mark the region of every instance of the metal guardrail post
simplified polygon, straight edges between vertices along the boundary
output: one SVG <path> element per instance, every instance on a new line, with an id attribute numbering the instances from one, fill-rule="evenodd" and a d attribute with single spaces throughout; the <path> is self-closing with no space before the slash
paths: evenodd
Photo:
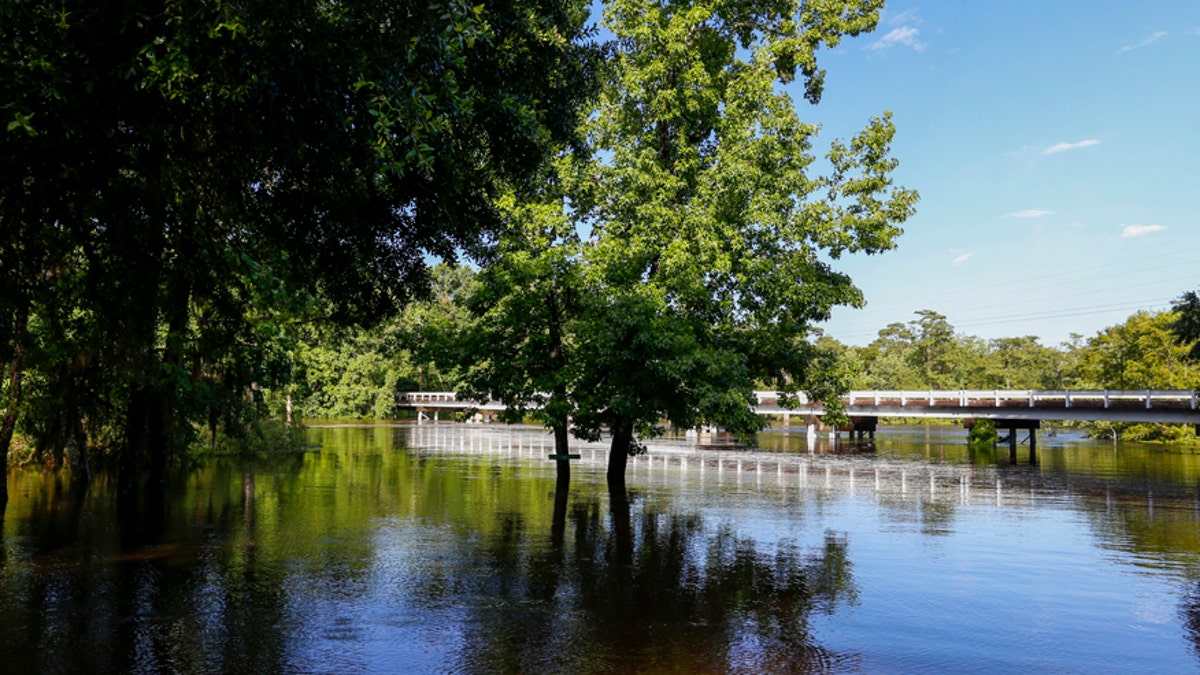
<path id="1" fill-rule="evenodd" d="M 1071 401 L 1071 395 L 1070 390 L 1064 390 L 1064 394 L 1065 406 L 1067 408 L 1072 408 Z"/>
<path id="2" fill-rule="evenodd" d="M 1151 390 L 1147 389 L 1145 399 L 1145 405 L 1146 409 L 1150 409 L 1152 406 L 1152 397 Z"/>

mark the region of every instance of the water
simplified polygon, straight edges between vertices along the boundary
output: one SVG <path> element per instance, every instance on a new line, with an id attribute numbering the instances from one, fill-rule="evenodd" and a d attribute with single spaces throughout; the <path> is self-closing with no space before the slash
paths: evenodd
<path id="1" fill-rule="evenodd" d="M 757 451 L 741 450 L 706 437 L 660 441 L 629 465 L 630 501 L 613 503 L 603 485 L 605 447 L 580 443 L 565 506 L 557 511 L 549 435 L 535 428 L 441 425 L 310 429 L 315 449 L 298 455 L 206 463 L 171 485 L 165 509 L 129 512 L 102 477 L 80 496 L 40 472 L 15 471 L 0 536 L 0 672 L 930 672 L 1195 672 L 1200 662 L 1200 458 L 1142 446 L 1114 446 L 1064 434 L 1040 437 L 1035 467 L 1024 447 L 1011 464 L 1007 450 L 971 452 L 961 430 L 950 427 L 884 428 L 873 446 L 830 448 L 824 438 L 810 453 L 804 434 L 764 433 Z"/>

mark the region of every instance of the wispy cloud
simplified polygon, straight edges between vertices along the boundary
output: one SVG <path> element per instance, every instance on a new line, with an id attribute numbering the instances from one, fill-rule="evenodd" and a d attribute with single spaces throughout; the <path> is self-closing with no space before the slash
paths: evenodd
<path id="1" fill-rule="evenodd" d="M 1036 218 L 1052 214 L 1053 211 L 1035 208 L 1018 211 L 1007 214 L 1007 217 L 1027 219 L 1030 218 Z"/>
<path id="2" fill-rule="evenodd" d="M 919 29 L 911 25 L 905 25 L 893 29 L 881 38 L 870 45 L 870 49 L 878 51 L 889 49 L 896 46 L 906 46 L 922 53 L 927 45 L 919 39 Z"/>
<path id="3" fill-rule="evenodd" d="M 1164 31 L 1159 31 L 1152 34 L 1139 42 L 1125 45 L 1120 48 L 1117 52 L 1119 54 L 1149 46 L 1161 41 L 1168 36 L 1168 32 Z"/>
<path id="4" fill-rule="evenodd" d="M 1041 154 L 1046 155 L 1053 155 L 1070 150 L 1098 145 L 1100 144 L 1100 141 L 1095 139 L 1089 139 L 1073 143 L 1060 142 L 1043 150 Z"/>
<path id="5" fill-rule="evenodd" d="M 952 266 L 959 266 L 966 262 L 974 256 L 974 252 L 968 252 L 958 256 L 952 260 Z"/>
<path id="6" fill-rule="evenodd" d="M 1157 224 L 1147 225 L 1137 224 L 1123 226 L 1121 238 L 1128 238 L 1137 237 L 1167 229 L 1165 226 Z"/>
<path id="7" fill-rule="evenodd" d="M 886 24 L 891 25 L 898 25 L 919 24 L 924 22 L 919 16 L 917 8 L 909 8 L 905 10 L 894 14 L 886 10 L 882 17 Z"/>

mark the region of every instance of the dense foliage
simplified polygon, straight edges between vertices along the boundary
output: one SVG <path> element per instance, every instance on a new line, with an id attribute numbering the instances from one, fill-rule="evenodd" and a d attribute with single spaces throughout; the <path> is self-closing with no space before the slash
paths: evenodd
<path id="1" fill-rule="evenodd" d="M 109 446 L 129 477 L 148 472 L 155 481 L 177 449 L 193 441 L 198 425 L 237 431 L 260 399 L 262 387 L 286 385 L 303 327 L 318 319 L 340 327 L 379 321 L 427 286 L 426 255 L 453 256 L 498 227 L 493 196 L 528 179 L 553 149 L 576 138 L 576 111 L 590 77 L 583 2 L 525 0 L 474 6 L 465 3 L 292 0 L 280 2 L 130 2 L 119 4 L 66 1 L 0 4 L 0 336 L 0 359 L 5 366 L 4 452 L 18 421 L 40 451 L 55 455 L 89 444 Z M 68 458 L 82 477 L 87 471 L 78 453 Z"/>
<path id="2" fill-rule="evenodd" d="M 269 3 L 10 3 L 0 6 L 0 360 L 0 446 L 6 454 L 16 432 L 38 457 L 87 475 L 88 448 L 117 460 L 124 476 L 158 481 L 181 448 L 249 435 L 262 417 L 391 417 L 397 391 L 433 388 L 496 397 L 553 428 L 561 449 L 570 430 L 589 439 L 611 431 L 610 485 L 621 486 L 626 456 L 665 422 L 682 428 L 714 423 L 745 435 L 761 422 L 747 407 L 754 388 L 808 393 L 835 405 L 846 388 L 1187 388 L 1196 386 L 1200 301 L 1187 292 L 1171 313 L 1140 314 L 1091 338 L 1049 348 L 1032 336 L 986 341 L 956 333 L 944 315 L 923 309 L 912 322 L 887 326 L 867 348 L 847 347 L 813 328 L 836 306 L 861 304 L 861 292 L 834 266 L 841 255 L 891 249 L 916 202 L 916 192 L 893 185 L 892 123 L 885 112 L 848 140 L 834 140 L 817 163 L 818 125 L 804 121 L 789 93 L 793 80 L 809 103 L 819 103 L 824 80 L 818 52 L 877 26 L 881 0 L 764 3 L 610 0 L 602 24 L 612 38 L 602 51 L 590 44 L 585 3 L 529 0 L 489 4 L 292 0 Z M 477 266 L 426 267 L 431 255 L 451 260 L 466 253 Z"/>
<path id="3" fill-rule="evenodd" d="M 831 306 L 861 302 L 860 292 L 824 260 L 850 252 L 873 253 L 891 248 L 916 200 L 915 192 L 891 185 L 895 161 L 889 149 L 894 130 L 887 115 L 871 120 L 854 139 L 830 143 L 827 175 L 813 174 L 816 125 L 805 122 L 784 85 L 797 78 L 811 104 L 819 102 L 824 74 L 817 66 L 818 50 L 875 28 L 881 3 L 873 0 L 810 3 L 612 1 L 604 5 L 603 26 L 613 35 L 592 112 L 581 120 L 589 148 L 564 153 L 537 189 L 512 194 L 510 228 L 488 255 L 472 324 L 459 339 L 470 344 L 469 390 L 491 394 L 517 408 L 532 407 L 565 445 L 568 418 L 573 432 L 589 439 L 610 431 L 609 486 L 623 486 L 625 458 L 640 447 L 636 437 L 656 434 L 663 419 L 682 428 L 710 422 L 747 434 L 759 426 L 748 406 L 753 389 L 764 382 L 787 392 L 809 391 L 827 397 L 843 388 L 828 357 L 810 340 L 812 323 L 828 317 Z"/>
<path id="4" fill-rule="evenodd" d="M 1137 312 L 1122 323 L 1105 329 L 1087 339 L 1075 334 L 1070 342 L 1055 347 L 1043 346 L 1035 336 L 986 340 L 957 333 L 946 317 L 931 310 L 922 310 L 908 324 L 892 324 L 879 331 L 878 338 L 865 348 L 837 346 L 854 375 L 853 386 L 860 389 L 1108 389 L 1130 390 L 1200 388 L 1200 363 L 1189 355 L 1195 348 L 1196 337 L 1179 336 L 1180 312 Z M 1179 425 L 1121 424 L 1090 424 L 1096 434 L 1139 440 L 1176 440 L 1195 437 L 1191 427 Z"/>

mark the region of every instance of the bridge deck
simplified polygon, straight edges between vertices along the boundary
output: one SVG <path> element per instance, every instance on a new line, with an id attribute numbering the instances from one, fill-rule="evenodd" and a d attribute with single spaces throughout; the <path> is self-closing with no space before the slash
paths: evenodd
<path id="1" fill-rule="evenodd" d="M 849 392 L 842 400 L 850 417 L 963 418 L 1065 421 L 1147 422 L 1200 424 L 1197 390 L 878 390 Z M 422 410 L 472 410 L 495 411 L 506 409 L 502 402 L 460 400 L 455 392 L 410 392 L 401 395 L 399 407 Z M 800 395 L 795 406 L 781 407 L 778 391 L 757 391 L 753 407 L 756 413 L 764 415 L 822 415 L 826 412 L 820 402 L 810 402 Z"/>

